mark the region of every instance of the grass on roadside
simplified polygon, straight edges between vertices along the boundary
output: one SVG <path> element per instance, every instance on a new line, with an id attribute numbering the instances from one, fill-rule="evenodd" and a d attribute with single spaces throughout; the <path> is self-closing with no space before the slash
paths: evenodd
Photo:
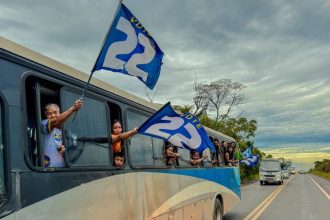
<path id="1" fill-rule="evenodd" d="M 330 181 L 330 173 L 325 173 L 327 172 L 318 171 L 313 169 L 309 171 L 311 172 L 310 173 L 314 174 L 315 175 L 320 176 Z"/>
<path id="2" fill-rule="evenodd" d="M 247 184 L 251 182 L 255 182 L 255 181 L 259 180 L 259 174 L 257 173 L 258 174 L 253 174 L 247 177 L 248 178 L 241 179 L 241 184 Z"/>

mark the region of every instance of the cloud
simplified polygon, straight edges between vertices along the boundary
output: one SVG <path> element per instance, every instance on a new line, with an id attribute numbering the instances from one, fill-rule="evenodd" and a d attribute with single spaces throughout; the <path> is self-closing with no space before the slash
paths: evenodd
<path id="1" fill-rule="evenodd" d="M 291 144 L 289 147 L 287 144 L 279 145 L 275 148 L 271 147 L 260 148 L 267 154 L 271 154 L 275 158 L 284 158 L 287 160 L 291 160 L 295 166 L 299 169 L 307 169 L 314 168 L 314 162 L 319 161 L 330 158 L 330 149 L 329 144 L 321 143 L 312 143 L 306 144 Z"/>

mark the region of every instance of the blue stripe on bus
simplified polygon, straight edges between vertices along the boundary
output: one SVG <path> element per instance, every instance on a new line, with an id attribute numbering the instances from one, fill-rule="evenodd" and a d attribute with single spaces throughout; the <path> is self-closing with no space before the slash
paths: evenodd
<path id="1" fill-rule="evenodd" d="M 212 181 L 224 186 L 232 191 L 239 197 L 240 197 L 240 173 L 238 168 L 208 168 L 202 169 L 198 168 L 195 168 L 191 169 L 172 169 L 156 171 L 157 172 L 182 175 L 190 176 L 200 178 L 207 180 Z"/>

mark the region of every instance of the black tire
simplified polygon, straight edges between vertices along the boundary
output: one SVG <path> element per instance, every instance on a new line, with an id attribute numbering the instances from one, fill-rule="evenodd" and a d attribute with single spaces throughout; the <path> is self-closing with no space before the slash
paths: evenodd
<path id="1" fill-rule="evenodd" d="M 223 218 L 223 210 L 221 202 L 218 198 L 215 200 L 213 214 L 213 220 L 222 220 Z"/>
<path id="2" fill-rule="evenodd" d="M 264 182 L 262 181 L 260 181 L 260 185 L 264 185 Z"/>

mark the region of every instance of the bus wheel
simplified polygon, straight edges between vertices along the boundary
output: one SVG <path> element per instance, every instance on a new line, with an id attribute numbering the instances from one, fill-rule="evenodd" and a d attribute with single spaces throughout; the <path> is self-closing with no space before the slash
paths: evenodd
<path id="1" fill-rule="evenodd" d="M 217 198 L 215 201 L 213 213 L 213 220 L 222 220 L 223 218 L 223 212 L 222 205 L 219 199 Z"/>

